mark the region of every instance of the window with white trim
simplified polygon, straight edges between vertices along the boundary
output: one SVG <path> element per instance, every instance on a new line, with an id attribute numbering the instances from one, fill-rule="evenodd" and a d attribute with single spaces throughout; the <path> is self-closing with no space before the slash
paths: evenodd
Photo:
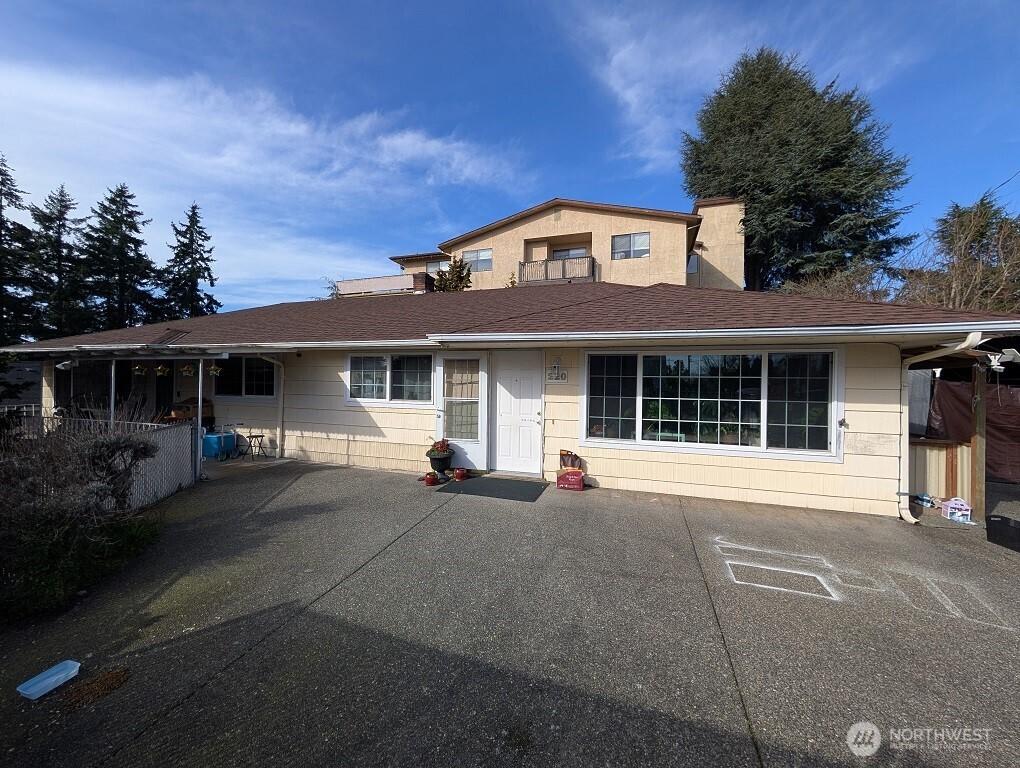
<path id="1" fill-rule="evenodd" d="M 487 249 L 483 249 L 464 251 L 462 257 L 465 264 L 470 267 L 472 272 L 492 271 L 492 248 Z"/>
<path id="2" fill-rule="evenodd" d="M 428 274 L 435 275 L 440 271 L 445 270 L 448 265 L 448 260 L 432 260 L 426 262 L 426 271 Z"/>
<path id="3" fill-rule="evenodd" d="M 351 399 L 390 402 L 432 402 L 432 382 L 433 360 L 431 355 L 395 355 L 351 355 L 349 361 L 349 391 Z"/>
<path id="4" fill-rule="evenodd" d="M 217 362 L 221 372 L 215 377 L 214 391 L 216 396 L 239 397 L 275 397 L 275 365 L 259 357 L 232 357 Z"/>
<path id="5" fill-rule="evenodd" d="M 832 449 L 833 377 L 833 352 L 746 352 L 737 354 L 621 353 L 588 355 L 587 424 L 585 433 L 588 438 L 627 441 L 645 444 L 694 444 L 748 451 L 787 450 L 826 452 Z"/>
<path id="6" fill-rule="evenodd" d="M 612 236 L 612 243 L 611 260 L 621 260 L 647 257 L 650 253 L 650 232 L 621 235 Z"/>

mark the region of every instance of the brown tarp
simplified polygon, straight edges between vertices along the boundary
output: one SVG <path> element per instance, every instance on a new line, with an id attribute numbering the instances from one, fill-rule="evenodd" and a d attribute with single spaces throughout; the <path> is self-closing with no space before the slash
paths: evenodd
<path id="1" fill-rule="evenodd" d="M 1020 386 L 997 385 L 989 383 L 987 387 L 987 411 L 986 424 L 987 432 L 986 461 L 988 478 L 997 481 L 1020 483 Z M 969 442 L 973 433 L 973 415 L 972 406 L 973 388 L 971 382 L 953 382 L 936 379 L 928 423 L 928 437 Z"/>

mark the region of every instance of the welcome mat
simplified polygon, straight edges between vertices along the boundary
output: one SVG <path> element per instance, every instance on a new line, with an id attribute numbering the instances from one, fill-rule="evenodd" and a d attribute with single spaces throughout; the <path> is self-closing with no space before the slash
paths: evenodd
<path id="1" fill-rule="evenodd" d="M 439 488 L 437 492 L 470 495 L 526 502 L 535 502 L 547 487 L 548 483 L 536 480 L 526 480 L 510 478 L 497 478 L 483 476 L 469 478 L 460 482 L 450 481 Z"/>

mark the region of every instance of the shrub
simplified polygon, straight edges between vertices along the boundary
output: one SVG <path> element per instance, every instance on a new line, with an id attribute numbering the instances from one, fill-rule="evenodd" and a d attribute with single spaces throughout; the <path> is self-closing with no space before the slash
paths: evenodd
<path id="1" fill-rule="evenodd" d="M 104 427 L 56 422 L 51 429 L 26 429 L 24 424 L 12 425 L 0 433 L 0 614 L 13 617 L 60 607 L 80 590 L 140 551 L 157 533 L 156 523 L 130 507 L 132 484 L 139 463 L 155 455 L 157 448 L 141 432 L 111 432 Z"/>

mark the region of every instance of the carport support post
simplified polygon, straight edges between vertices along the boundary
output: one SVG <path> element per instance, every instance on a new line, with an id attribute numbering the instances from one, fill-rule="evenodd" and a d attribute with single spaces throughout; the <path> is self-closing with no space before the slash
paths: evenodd
<path id="1" fill-rule="evenodd" d="M 114 425 L 115 415 L 115 402 L 116 380 L 116 360 L 112 359 L 110 362 L 110 385 L 109 408 L 109 422 L 111 431 Z"/>
<path id="2" fill-rule="evenodd" d="M 202 424 L 203 408 L 204 359 L 199 357 L 198 364 L 197 405 L 197 409 L 195 433 L 195 458 L 194 479 L 197 483 L 201 475 L 202 450 L 203 446 Z"/>
<path id="3" fill-rule="evenodd" d="M 983 365 L 975 364 L 972 369 L 973 391 L 973 434 L 971 440 L 971 492 L 972 520 L 985 520 L 986 492 L 986 404 L 987 372 Z"/>

